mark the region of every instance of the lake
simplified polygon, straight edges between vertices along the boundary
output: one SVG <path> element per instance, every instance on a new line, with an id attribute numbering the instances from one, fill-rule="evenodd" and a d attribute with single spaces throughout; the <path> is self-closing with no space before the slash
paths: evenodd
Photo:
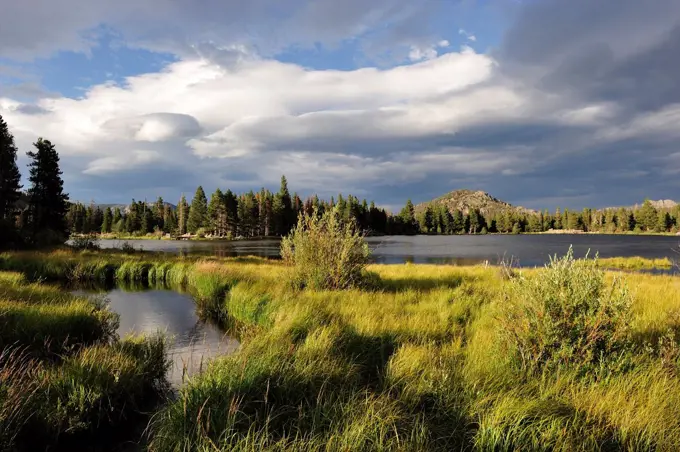
<path id="1" fill-rule="evenodd" d="M 511 257 L 521 266 L 536 266 L 545 264 L 551 255 L 565 253 L 572 244 L 576 257 L 583 257 L 589 250 L 591 256 L 598 252 L 600 257 L 624 257 L 639 256 L 647 258 L 661 258 L 680 259 L 680 254 L 674 252 L 680 249 L 680 237 L 664 236 L 577 234 L 570 235 L 552 234 L 534 235 L 394 236 L 371 237 L 367 240 L 373 252 L 373 260 L 378 263 L 395 264 L 407 262 L 437 264 L 472 264 L 488 261 L 493 265 L 503 258 L 507 260 Z M 131 240 L 127 241 L 135 247 L 150 251 L 159 251 L 177 254 L 198 254 L 231 257 L 249 255 L 274 258 L 279 256 L 279 240 L 275 239 L 259 240 L 213 241 Z M 102 248 L 119 247 L 125 241 L 117 240 L 101 240 Z"/>
<path id="2" fill-rule="evenodd" d="M 196 313 L 196 306 L 192 298 L 188 295 L 168 290 L 148 290 L 130 291 L 116 288 L 103 293 L 109 301 L 111 310 L 120 314 L 120 324 L 117 332 L 122 339 L 129 333 L 144 334 L 153 334 L 159 331 L 168 335 L 169 339 L 168 355 L 172 362 L 172 366 L 167 375 L 169 382 L 176 388 L 182 385 L 183 379 L 203 370 L 208 360 L 216 356 L 233 353 L 239 348 L 239 341 L 225 334 L 217 325 L 200 319 Z M 79 290 L 75 293 L 93 293 L 90 291 Z"/>

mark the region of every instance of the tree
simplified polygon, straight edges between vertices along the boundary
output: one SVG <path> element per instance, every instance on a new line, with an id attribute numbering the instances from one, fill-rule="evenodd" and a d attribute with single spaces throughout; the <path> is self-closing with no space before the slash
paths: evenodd
<path id="1" fill-rule="evenodd" d="M 185 197 L 183 193 L 177 207 L 177 215 L 178 231 L 181 236 L 187 232 L 187 226 L 189 211 L 190 210 Z"/>
<path id="2" fill-rule="evenodd" d="M 412 199 L 408 199 L 406 205 L 401 211 L 399 215 L 403 223 L 405 230 L 404 232 L 407 234 L 418 234 L 418 224 L 415 217 L 415 211 L 414 206 L 411 200 Z"/>
<path id="3" fill-rule="evenodd" d="M 59 156 L 54 146 L 50 141 L 39 138 L 34 145 L 37 151 L 26 153 L 33 161 L 29 164 L 30 172 L 29 179 L 31 186 L 28 192 L 29 198 L 29 221 L 34 240 L 38 239 L 38 233 L 50 231 L 55 235 L 53 236 L 42 234 L 39 241 L 44 244 L 64 240 L 67 236 L 67 226 L 65 217 L 68 210 L 68 195 L 64 193 L 62 175 L 59 165 Z"/>
<path id="4" fill-rule="evenodd" d="M 187 228 L 188 232 L 195 234 L 198 230 L 207 226 L 207 199 L 202 186 L 198 186 L 191 204 L 189 215 L 187 221 Z"/>
<path id="5" fill-rule="evenodd" d="M 660 211 L 658 214 L 657 224 L 656 228 L 658 232 L 667 232 L 671 229 L 672 225 L 672 220 L 670 214 L 667 212 Z"/>
<path id="6" fill-rule="evenodd" d="M 283 236 L 287 235 L 294 226 L 296 222 L 296 218 L 287 184 L 287 180 L 284 174 L 281 178 L 281 183 L 279 192 L 277 195 L 278 202 L 275 204 L 280 207 L 279 218 L 280 223 L 279 228 L 279 233 Z"/>
<path id="7" fill-rule="evenodd" d="M 657 209 L 654 207 L 649 199 L 646 199 L 643 204 L 641 208 L 636 212 L 636 221 L 638 225 L 642 228 L 647 231 L 651 231 L 655 229 L 657 225 L 658 221 L 658 216 Z"/>
<path id="8" fill-rule="evenodd" d="M 20 175 L 17 163 L 17 149 L 14 143 L 14 139 L 2 117 L 0 115 L 0 221 L 5 220 L 12 220 L 15 212 L 15 205 L 20 195 Z"/>
<path id="9" fill-rule="evenodd" d="M 164 231 L 167 233 L 173 233 L 177 226 L 177 221 L 175 213 L 169 205 L 165 205 L 164 208 L 163 222 L 164 226 Z"/>
<path id="10" fill-rule="evenodd" d="M 208 209 L 208 213 L 209 225 L 213 235 L 222 236 L 226 235 L 227 225 L 227 220 L 224 196 L 221 190 L 219 188 L 212 194 Z"/>
<path id="11" fill-rule="evenodd" d="M 117 233 L 123 232 L 124 228 L 124 219 L 121 211 L 119 207 L 115 207 L 113 215 L 112 230 L 114 232 L 119 232 Z"/>
<path id="12" fill-rule="evenodd" d="M 160 231 L 165 231 L 164 223 L 165 205 L 164 201 L 162 197 L 158 197 L 158 198 L 153 208 L 154 226 L 157 226 Z"/>
<path id="13" fill-rule="evenodd" d="M 110 233 L 112 230 L 113 219 L 113 215 L 112 211 L 110 207 L 107 207 L 104 212 L 102 225 L 101 230 L 102 233 L 107 234 L 105 233 Z"/>

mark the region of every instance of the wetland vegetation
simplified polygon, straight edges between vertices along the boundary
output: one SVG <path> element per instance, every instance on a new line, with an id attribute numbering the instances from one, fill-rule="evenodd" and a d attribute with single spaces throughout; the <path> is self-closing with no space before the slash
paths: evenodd
<path id="1" fill-rule="evenodd" d="M 1 254 L 2 315 L 22 320 L 2 323 L 3 348 L 19 342 L 24 349 L 5 348 L 23 359 L 4 360 L 3 377 L 10 383 L 2 394 L 2 428 L 20 445 L 26 437 L 52 442 L 135 417 L 146 398 L 158 392 L 165 363 L 160 339 L 118 339 L 109 337 L 114 316 L 93 302 L 67 294 L 47 284 L 68 281 L 131 281 L 190 289 L 202 314 L 238 327 L 243 340 L 239 353 L 212 361 L 205 372 L 190 379 L 179 391 L 177 398 L 163 403 L 151 418 L 145 445 L 151 450 L 623 450 L 674 450 L 680 445 L 680 380 L 676 332 L 680 326 L 680 279 L 672 276 L 607 272 L 594 260 L 558 259 L 545 269 L 505 269 L 481 266 L 369 265 L 360 270 L 370 284 L 349 285 L 343 290 L 290 283 L 300 278 L 287 262 L 254 258 L 172 257 L 163 254 L 57 250 L 50 253 L 24 252 Z M 44 335 L 55 337 L 46 345 Z"/>

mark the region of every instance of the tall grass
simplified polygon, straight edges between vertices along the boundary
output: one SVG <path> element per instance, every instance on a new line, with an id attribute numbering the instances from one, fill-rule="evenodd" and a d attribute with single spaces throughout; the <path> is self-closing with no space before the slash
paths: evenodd
<path id="1" fill-rule="evenodd" d="M 162 337 L 119 339 L 116 334 L 118 316 L 109 310 L 106 301 L 75 296 L 55 286 L 29 282 L 21 274 L 0 272 L 0 450 L 42 450 L 65 438 L 84 437 L 86 442 L 96 438 L 102 427 L 120 425 L 130 418 L 138 415 L 165 391 L 165 374 L 168 366 L 165 342 Z"/>
<path id="2" fill-rule="evenodd" d="M 140 274 L 150 285 L 157 281 L 190 291 L 206 314 L 244 324 L 246 333 L 239 353 L 212 361 L 204 372 L 189 379 L 176 397 L 155 414 L 149 429 L 151 450 L 354 451 L 544 450 L 573 451 L 604 450 L 680 450 L 680 277 L 605 272 L 601 262 L 559 258 L 543 269 L 515 270 L 508 279 L 495 268 L 410 265 L 365 267 L 375 277 L 370 287 L 314 289 L 310 284 L 303 291 L 289 284 L 292 268 L 283 263 L 258 260 L 161 258 L 150 254 L 65 253 L 47 256 L 48 265 L 31 256 L 7 255 L 3 263 L 31 280 L 41 265 L 54 269 L 99 259 L 116 269 L 114 279 Z M 5 284 L 28 306 L 50 306 L 43 298 L 21 288 L 26 285 L 16 273 Z M 68 430 L 87 409 L 74 398 L 56 426 Z M 108 360 L 94 353 L 87 361 L 76 350 L 67 353 L 76 375 L 80 369 L 90 374 L 89 363 Z M 84 386 L 119 394 L 107 376 L 115 366 L 108 366 L 109 372 Z M 129 355 L 113 348 L 121 369 L 139 369 Z M 98 416 L 93 413 L 82 418 L 114 422 L 118 417 Z M 133 384 L 123 383 L 126 392 L 135 393 Z"/>

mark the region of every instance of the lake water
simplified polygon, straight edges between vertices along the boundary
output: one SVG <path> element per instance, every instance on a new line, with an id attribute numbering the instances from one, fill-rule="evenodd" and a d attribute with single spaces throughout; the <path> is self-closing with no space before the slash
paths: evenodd
<path id="1" fill-rule="evenodd" d="M 215 324 L 201 320 L 196 314 L 194 301 L 188 295 L 166 290 L 128 291 L 116 288 L 105 294 L 110 303 L 110 308 L 121 316 L 118 331 L 121 338 L 130 333 L 143 334 L 153 334 L 159 331 L 168 334 L 170 341 L 168 354 L 173 363 L 167 378 L 174 387 L 179 387 L 185 377 L 201 371 L 205 366 L 208 360 L 216 356 L 233 353 L 239 348 L 239 342 L 226 334 Z"/>
<path id="2" fill-rule="evenodd" d="M 472 264 L 487 261 L 493 265 L 503 258 L 507 260 L 512 257 L 519 266 L 542 266 L 555 253 L 563 255 L 572 244 L 577 257 L 583 257 L 589 250 L 591 256 L 598 252 L 600 257 L 624 257 L 639 256 L 647 258 L 660 258 L 667 257 L 673 260 L 680 259 L 680 237 L 656 236 L 576 234 L 572 235 L 544 234 L 540 235 L 418 236 L 395 236 L 371 237 L 367 240 L 373 252 L 373 260 L 378 263 L 395 264 L 407 262 L 438 264 Z M 265 257 L 279 257 L 279 239 L 266 240 L 206 241 L 134 240 L 127 241 L 134 246 L 149 251 L 160 251 L 178 254 L 204 254 L 228 257 L 251 255 Z M 119 247 L 124 241 L 112 240 L 103 240 L 100 245 L 105 248 Z"/>

